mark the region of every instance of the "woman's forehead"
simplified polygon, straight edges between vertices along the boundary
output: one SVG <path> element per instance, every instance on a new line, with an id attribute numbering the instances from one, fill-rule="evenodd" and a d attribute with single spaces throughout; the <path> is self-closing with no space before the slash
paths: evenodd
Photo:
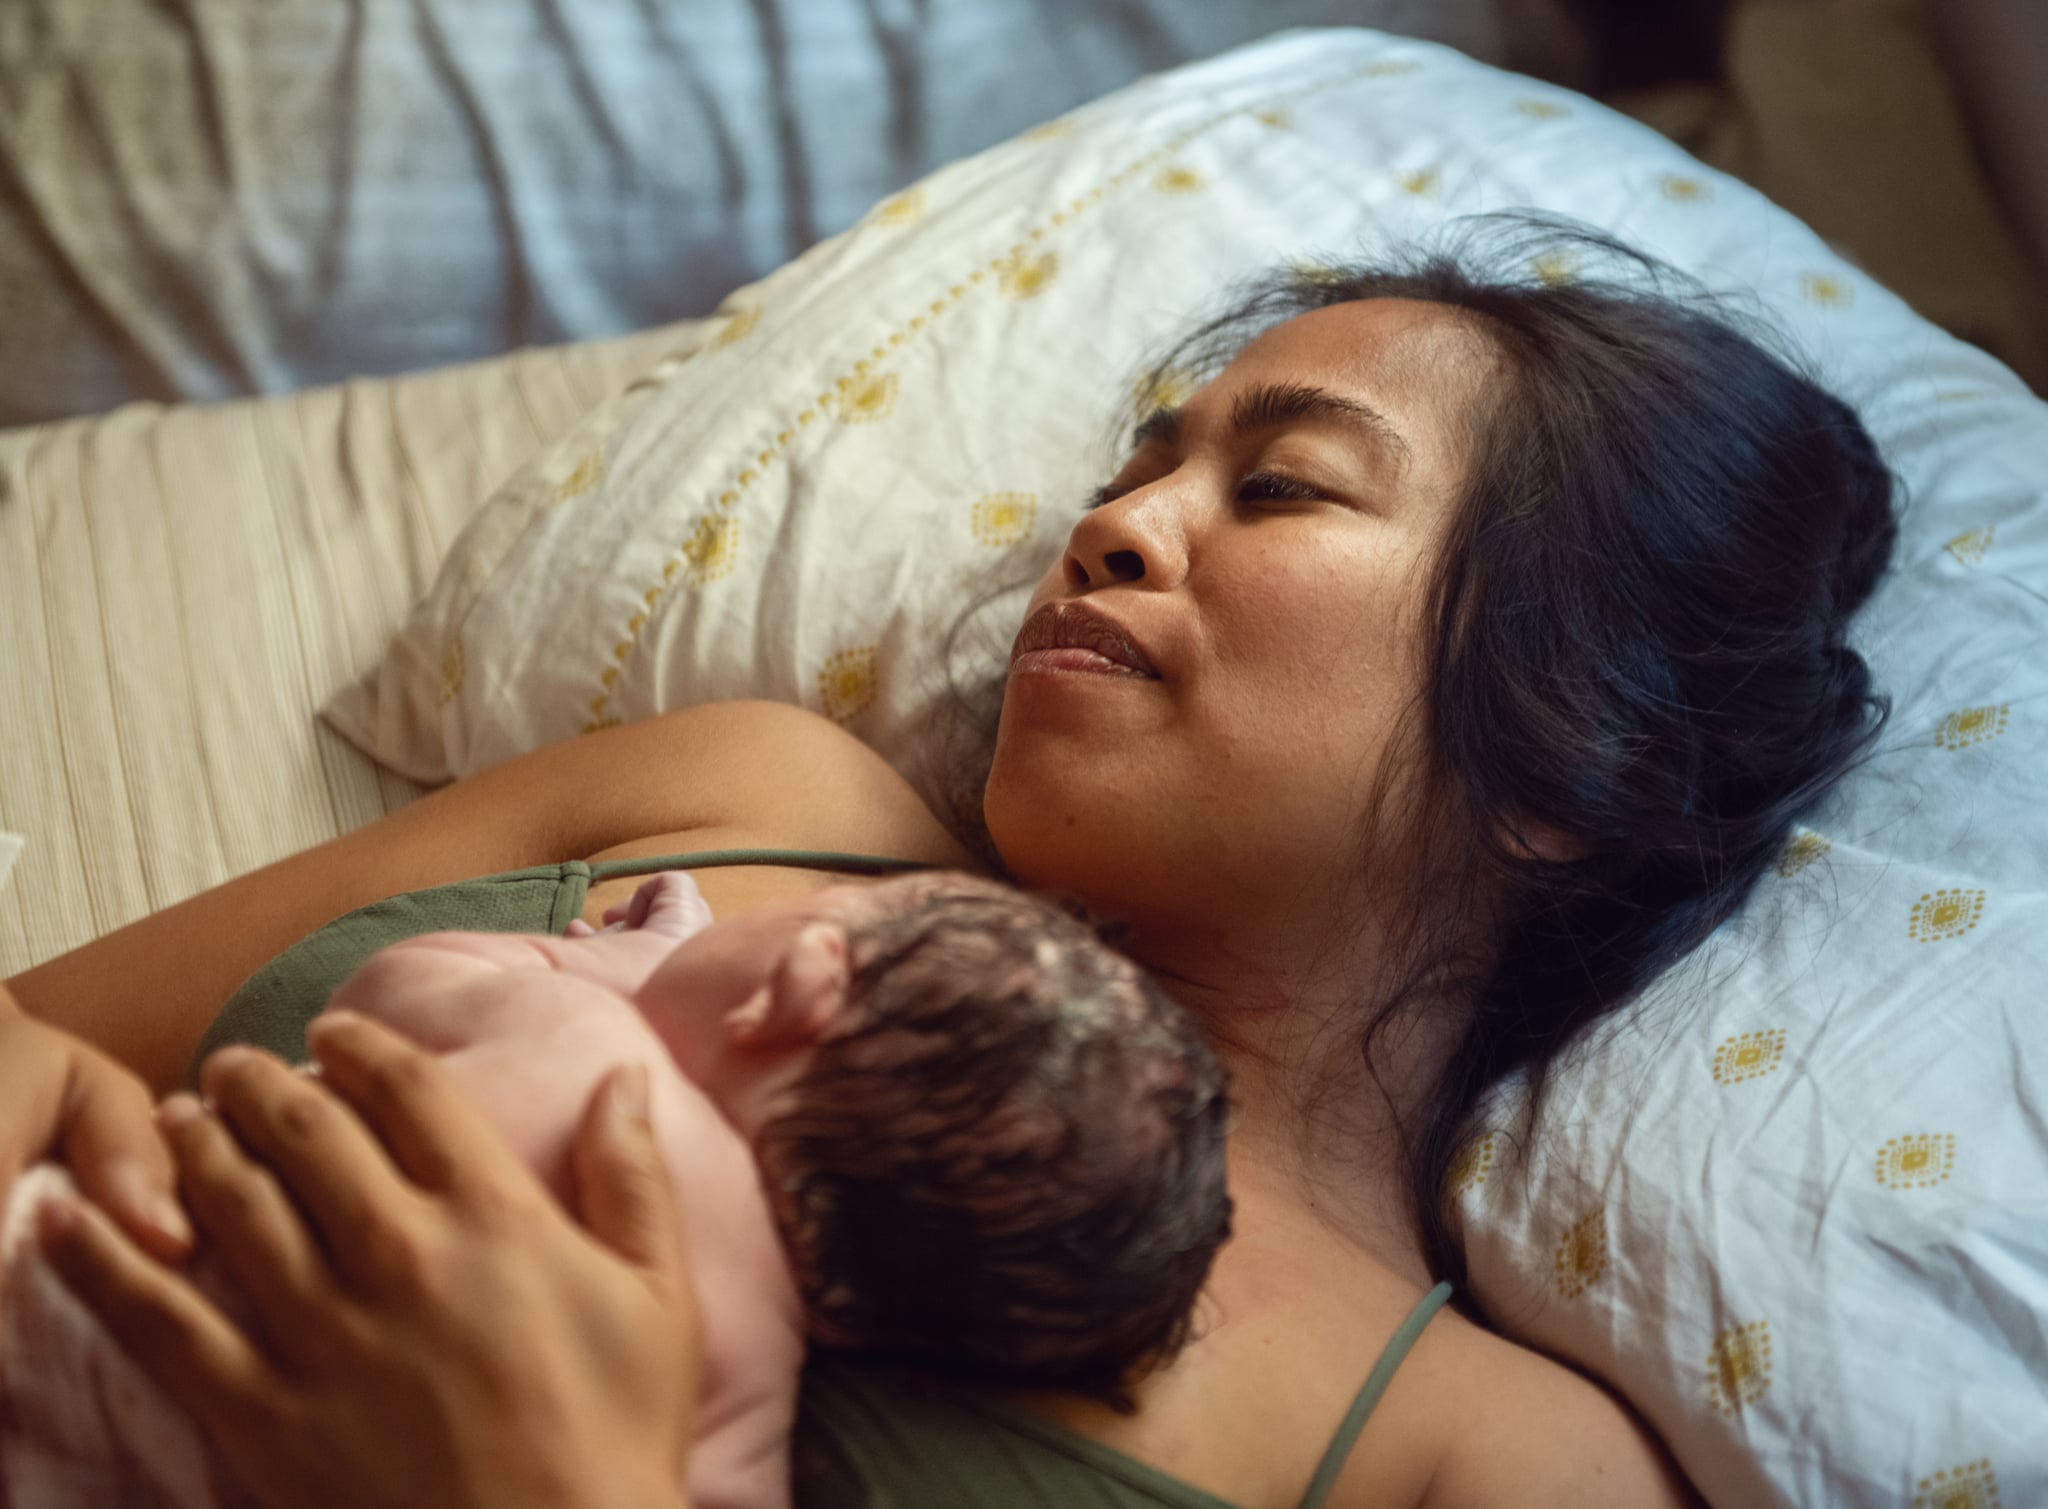
<path id="1" fill-rule="evenodd" d="M 1348 301 L 1307 312 L 1261 333 L 1172 418 L 1171 428 L 1185 439 L 1197 434 L 1224 435 L 1232 429 L 1232 415 L 1247 396 L 1273 389 L 1299 390 L 1326 396 L 1344 407 L 1366 410 L 1373 426 L 1392 436 L 1411 484 L 1437 491 L 1453 486 L 1468 466 L 1476 426 L 1482 423 L 1502 368 L 1501 351 L 1479 317 L 1445 305 L 1405 299 Z"/>
<path id="2" fill-rule="evenodd" d="M 1499 368 L 1499 350 L 1473 315 L 1446 305 L 1407 299 L 1354 300 L 1308 311 L 1262 333 L 1245 347 L 1210 388 L 1221 389 L 1277 379 L 1316 384 L 1424 425 L 1454 419 L 1476 401 Z"/>

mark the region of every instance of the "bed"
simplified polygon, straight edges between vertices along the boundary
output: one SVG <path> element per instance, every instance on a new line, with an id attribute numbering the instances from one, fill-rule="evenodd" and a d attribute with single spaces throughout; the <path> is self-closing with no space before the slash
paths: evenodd
<path id="1" fill-rule="evenodd" d="M 126 400 L 222 400 L 487 357 L 517 347 L 622 334 L 706 313 L 726 292 L 769 271 L 919 175 L 1134 79 L 1292 25 L 1364 24 L 1450 43 L 1479 56 L 1563 78 L 1584 67 L 1584 38 L 1564 19 L 1565 0 L 1127 0 L 967 0 L 642 3 L 638 1 L 321 0 L 287 6 L 163 6 L 148 0 L 16 0 L 0 10 L 0 348 L 0 425 L 100 411 Z"/>
<path id="2" fill-rule="evenodd" d="M 527 352 L 477 366 L 214 406 L 128 405 L 105 417 L 0 433 L 0 728 L 0 827 L 32 839 L 0 898 L 0 975 L 11 974 L 234 875 L 356 827 L 417 796 L 423 787 L 378 767 L 313 717 L 332 688 L 369 669 L 477 505 L 532 452 L 596 404 L 698 338 L 689 323 L 610 341 Z"/>
<path id="3" fill-rule="evenodd" d="M 841 722 L 923 782 L 914 754 L 935 707 L 935 646 L 967 583 L 1032 573 L 1115 444 L 1101 424 L 1151 351 L 1242 273 L 1426 238 L 1464 215 L 1528 205 L 1596 221 L 1741 297 L 1861 410 L 1906 485 L 1900 561 L 1856 632 L 1896 704 L 1880 755 L 1801 831 L 1755 902 L 1658 995 L 1575 1058 L 1526 1146 L 1512 1137 L 1512 1104 L 1459 1162 L 1453 1187 L 1479 1297 L 1505 1329 L 1604 1378 L 1645 1414 L 1716 1509 L 1771 1505 L 2010 1505 L 2048 1501 L 2048 1022 L 2048 827 L 2037 780 L 2048 745 L 2048 410 L 2004 365 L 1932 327 L 1786 213 L 1642 127 L 1573 94 L 1411 39 L 1338 30 L 1293 33 L 1135 84 L 931 175 L 699 321 L 432 374 L 204 408 L 150 407 L 0 436 L 0 826 L 29 838 L 0 897 L 0 971 L 12 972 L 182 895 L 373 818 L 422 788 L 536 744 L 687 702 L 751 694 L 798 702 Z M 1567 255 L 1531 257 L 1527 277 L 1566 280 L 1585 270 Z"/>

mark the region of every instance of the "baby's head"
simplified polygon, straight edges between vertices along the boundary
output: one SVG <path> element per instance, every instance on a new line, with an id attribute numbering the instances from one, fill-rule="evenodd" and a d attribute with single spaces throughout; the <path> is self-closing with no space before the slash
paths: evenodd
<path id="1" fill-rule="evenodd" d="M 817 1339 L 991 1381 L 1083 1391 L 1119 1402 L 1132 1370 L 1166 1361 L 1186 1339 L 1193 1305 L 1230 1223 L 1224 1164 L 1225 1078 L 1186 1013 L 1088 926 L 1057 907 L 995 882 L 943 872 L 830 891 L 794 934 L 776 982 L 731 1015 L 745 1023 L 724 1051 L 727 1062 L 811 1040 L 793 1069 L 739 1121 L 751 1136 Z"/>

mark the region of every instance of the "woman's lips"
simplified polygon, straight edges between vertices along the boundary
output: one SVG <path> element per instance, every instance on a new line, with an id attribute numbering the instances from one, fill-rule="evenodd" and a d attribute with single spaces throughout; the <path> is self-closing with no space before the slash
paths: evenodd
<path id="1" fill-rule="evenodd" d="M 1143 672 L 1108 658 L 1095 650 L 1074 646 L 1028 650 L 1016 657 L 1010 668 L 1011 674 L 1038 673 L 1076 673 L 1139 679 L 1154 679 Z"/>
<path id="2" fill-rule="evenodd" d="M 1045 605 L 1029 617 L 1015 639 L 1011 659 L 1011 671 L 1066 672 L 1125 675 L 1158 680 L 1158 669 L 1138 639 L 1114 618 L 1091 605 L 1070 601 Z"/>

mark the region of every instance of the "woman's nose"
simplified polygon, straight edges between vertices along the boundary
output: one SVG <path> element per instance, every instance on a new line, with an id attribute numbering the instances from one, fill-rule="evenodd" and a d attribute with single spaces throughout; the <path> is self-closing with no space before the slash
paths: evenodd
<path id="1" fill-rule="evenodd" d="M 1085 514 L 1072 528 L 1062 570 L 1070 587 L 1095 587 L 1142 582 L 1155 587 L 1170 586 L 1184 553 L 1180 530 L 1164 488 L 1155 484 L 1106 503 Z"/>

